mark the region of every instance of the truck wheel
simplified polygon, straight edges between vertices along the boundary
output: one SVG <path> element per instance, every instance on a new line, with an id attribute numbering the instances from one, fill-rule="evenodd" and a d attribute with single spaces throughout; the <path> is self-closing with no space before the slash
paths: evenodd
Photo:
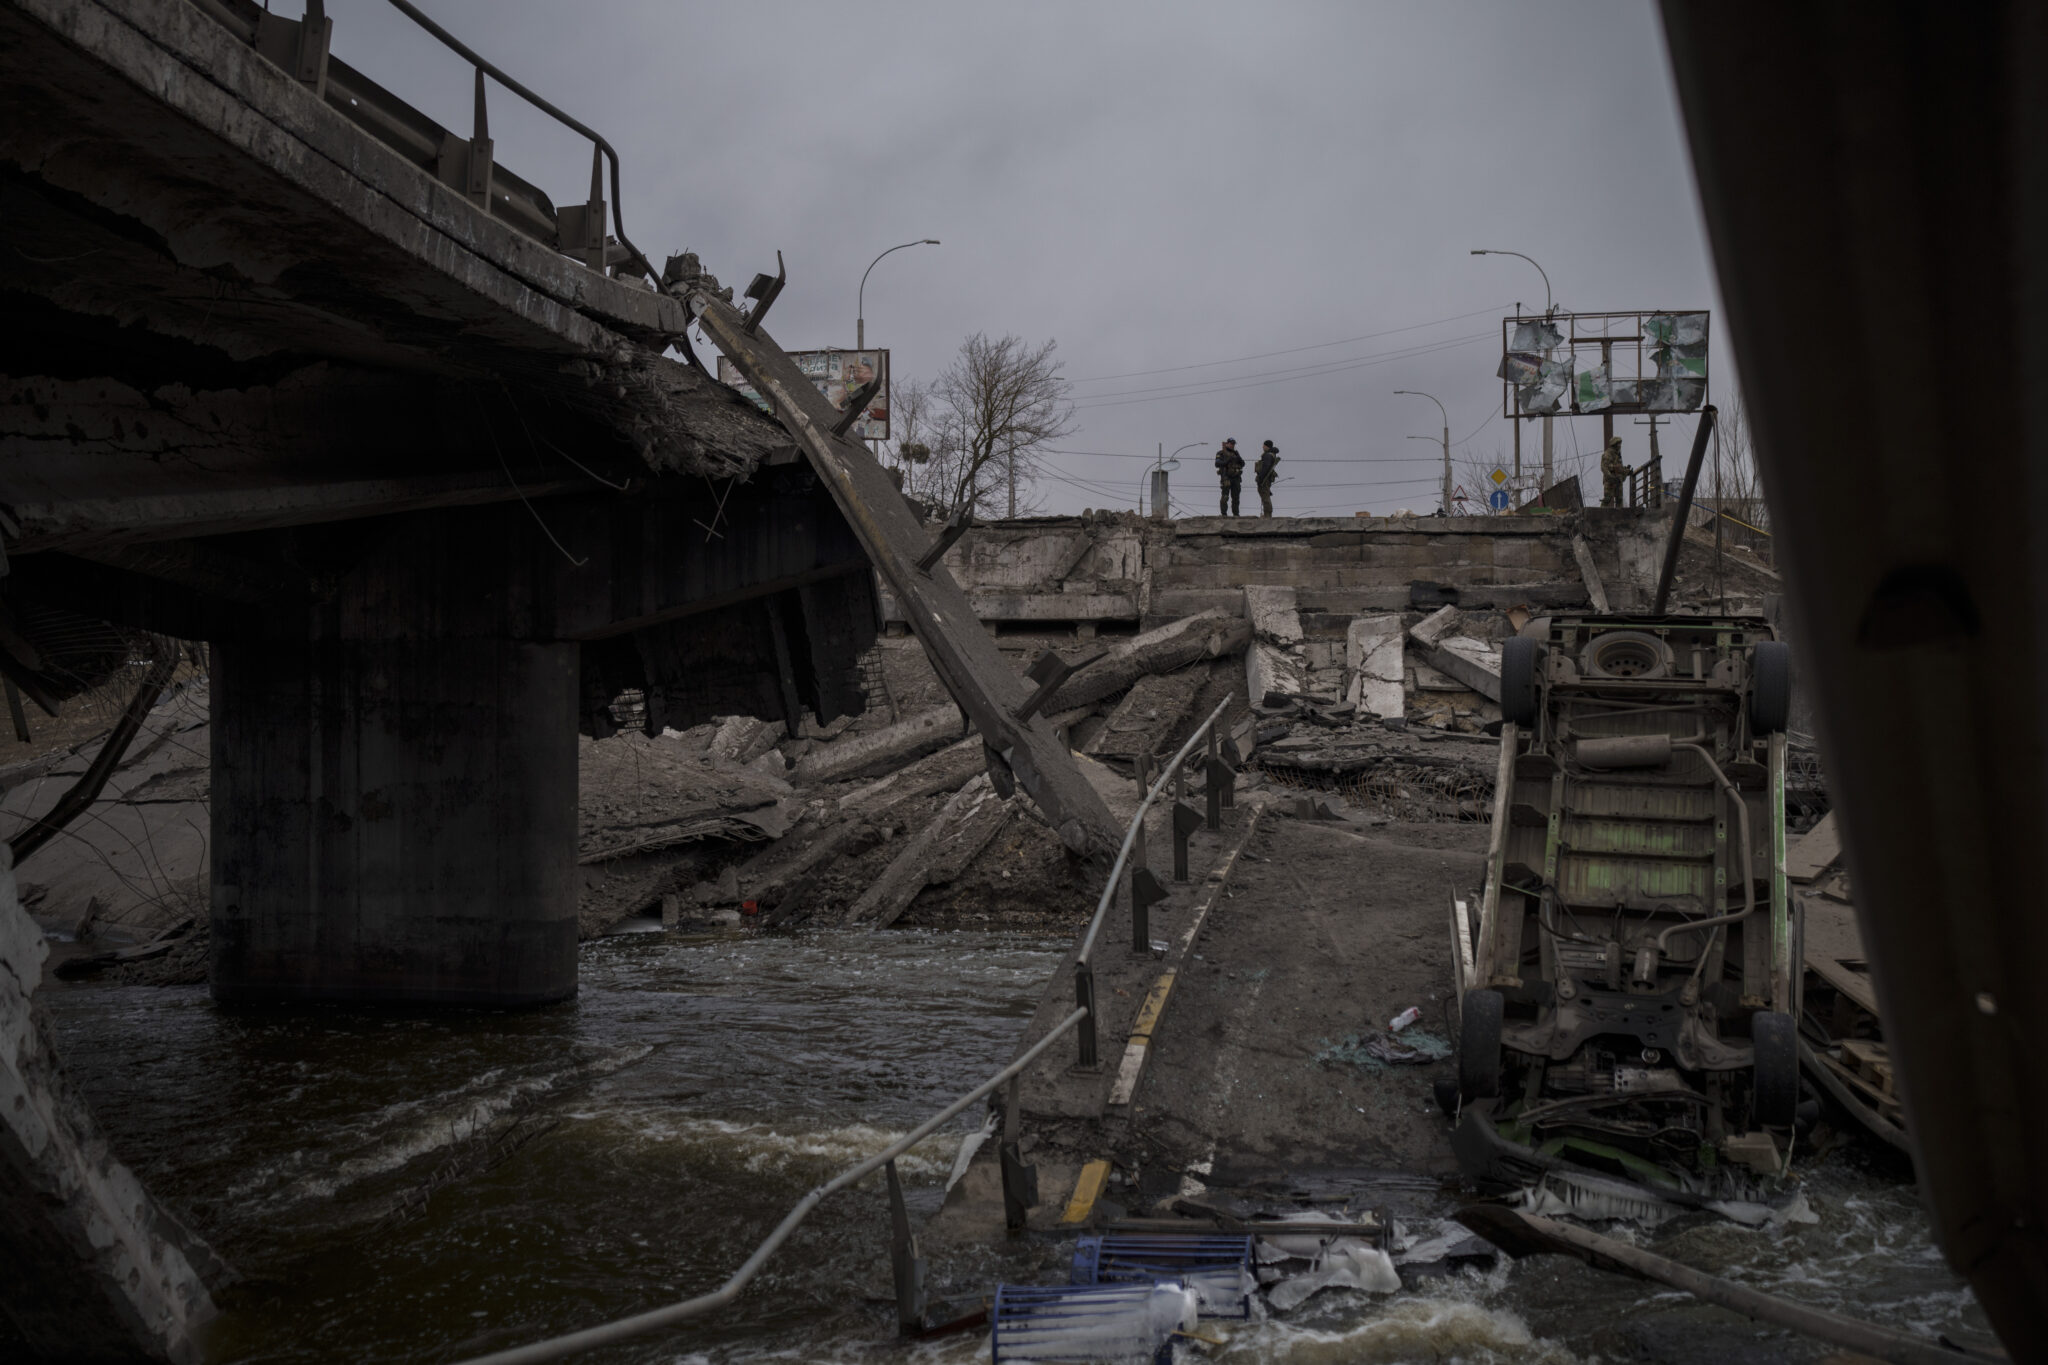
<path id="1" fill-rule="evenodd" d="M 1467 993 L 1463 1000 L 1458 1055 L 1459 1092 L 1466 1101 L 1498 1095 L 1501 1064 L 1501 1043 L 1504 1015 L 1504 999 L 1497 990 L 1475 989 Z"/>
<path id="2" fill-rule="evenodd" d="M 1790 646 L 1784 642 L 1766 641 L 1756 645 L 1752 661 L 1750 705 L 1750 726 L 1752 734 L 1763 735 L 1778 733 L 1786 728 L 1791 708 L 1792 672 Z"/>
<path id="3" fill-rule="evenodd" d="M 1762 1127 L 1788 1127 L 1795 1121 L 1799 1098 L 1796 1024 L 1787 1013 L 1768 1011 L 1752 1015 L 1751 1034 L 1754 1052 L 1754 1089 L 1753 1122 Z"/>
<path id="4" fill-rule="evenodd" d="M 1501 680 L 1501 708 L 1504 721 L 1523 728 L 1536 722 L 1539 700 L 1539 668 L 1543 647 L 1539 641 L 1513 636 L 1503 644 Z"/>

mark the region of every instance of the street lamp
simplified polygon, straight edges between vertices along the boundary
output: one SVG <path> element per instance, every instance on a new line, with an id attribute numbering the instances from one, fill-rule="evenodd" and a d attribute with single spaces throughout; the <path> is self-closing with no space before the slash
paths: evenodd
<path id="1" fill-rule="evenodd" d="M 1480 256 L 1489 254 L 1515 256 L 1528 262 L 1538 270 L 1544 281 L 1546 289 L 1546 320 L 1554 315 L 1555 309 L 1547 273 L 1535 259 L 1523 253 L 1503 250 L 1477 249 L 1471 251 L 1471 255 Z M 1552 417 L 1546 413 L 1543 418 L 1543 484 L 1547 489 L 1553 476 L 1553 438 Z M 1518 435 L 1516 445 L 1517 466 L 1516 473 L 1520 474 L 1519 460 L 1520 448 Z M 1547 348 L 1545 354 L 1547 360 L 1550 353 Z"/>
<path id="2" fill-rule="evenodd" d="M 1511 251 L 1487 249 L 1474 249 L 1469 253 L 1476 256 L 1491 255 L 1503 255 L 1514 256 L 1527 261 L 1538 270 L 1544 281 L 1546 288 L 1546 318 L 1554 311 L 1554 305 L 1551 300 L 1551 289 L 1547 274 L 1537 261 L 1523 253 Z"/>
<path id="3" fill-rule="evenodd" d="M 1448 417 L 1443 405 L 1435 396 L 1422 391 L 1394 390 L 1396 394 L 1426 397 L 1438 406 L 1443 422 L 1442 432 L 1443 474 L 1442 506 L 1445 517 L 1451 515 L 1452 497 L 1452 476 L 1448 438 Z M 1409 439 L 1431 439 L 1426 437 L 1411 437 Z"/>
<path id="4" fill-rule="evenodd" d="M 856 350 L 864 350 L 864 289 L 866 279 L 876 264 L 887 255 L 911 246 L 928 244 L 933 245 L 941 244 L 938 239 L 921 239 L 891 247 L 878 255 L 863 274 L 857 298 L 857 329 Z"/>

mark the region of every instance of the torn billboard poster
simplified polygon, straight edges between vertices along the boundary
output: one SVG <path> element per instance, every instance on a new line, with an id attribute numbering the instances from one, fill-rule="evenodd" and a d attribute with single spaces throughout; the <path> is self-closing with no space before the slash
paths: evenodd
<path id="1" fill-rule="evenodd" d="M 1535 381 L 1518 388 L 1520 412 L 1524 413 L 1549 414 L 1559 412 L 1570 383 L 1570 367 L 1566 362 L 1559 360 L 1545 360 L 1541 365 Z"/>
<path id="2" fill-rule="evenodd" d="M 889 350 L 829 350 L 789 351 L 790 358 L 836 410 L 844 410 L 848 396 L 879 375 L 884 384 L 867 404 L 864 413 L 847 431 L 855 439 L 885 440 L 889 439 Z M 745 379 L 727 357 L 718 358 L 718 380 L 736 390 L 772 416 L 772 408 Z"/>
<path id="3" fill-rule="evenodd" d="M 1510 351 L 1547 353 L 1564 341 L 1564 334 L 1548 320 L 1517 320 L 1509 346 Z"/>
<path id="4" fill-rule="evenodd" d="M 1505 354 L 1496 376 L 1509 384 L 1520 386 L 1530 384 L 1537 379 L 1542 360 L 1541 356 L 1532 352 L 1512 351 Z"/>
<path id="5" fill-rule="evenodd" d="M 1575 406 L 1579 412 L 1594 412 L 1606 410 L 1612 403 L 1609 372 L 1603 367 L 1577 372 Z"/>
<path id="6" fill-rule="evenodd" d="M 1660 345 L 1704 345 L 1707 339 L 1708 314 L 1703 312 L 1654 315 L 1647 318 L 1644 325 L 1645 339 Z"/>

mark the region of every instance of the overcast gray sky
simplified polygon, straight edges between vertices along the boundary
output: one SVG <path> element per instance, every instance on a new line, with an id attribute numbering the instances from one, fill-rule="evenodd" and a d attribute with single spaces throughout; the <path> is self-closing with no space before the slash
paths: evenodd
<path id="1" fill-rule="evenodd" d="M 1428 390 L 1448 408 L 1459 483 L 1512 445 L 1494 374 L 1502 306 L 1543 304 L 1543 280 L 1522 260 L 1468 255 L 1470 247 L 1512 248 L 1541 260 L 1563 308 L 1718 308 L 1658 20 L 1643 0 L 1401 4 L 1021 3 L 697 4 L 417 0 L 486 56 L 606 135 L 622 154 L 626 230 L 653 261 L 689 246 L 726 282 L 741 285 L 783 250 L 791 276 L 770 328 L 788 348 L 853 345 L 858 281 L 877 251 L 911 238 L 941 238 L 882 261 L 866 287 L 867 342 L 891 348 L 897 378 L 931 376 L 973 331 L 1057 339 L 1078 406 L 1077 428 L 1038 494 L 1047 511 L 1133 505 L 1153 451 L 1193 442 L 1174 484 L 1177 507 L 1213 508 L 1209 453 L 1228 435 L 1250 454 L 1268 437 L 1283 450 L 1278 511 L 1297 515 L 1435 508 L 1440 463 L 1437 408 L 1396 388 Z M 467 130 L 472 86 L 465 66 L 380 0 L 331 0 L 337 54 L 451 127 Z M 494 89 L 491 122 L 499 160 L 567 203 L 587 187 L 589 145 Z M 1560 455 L 1598 450 L 1598 418 L 1558 423 Z M 1663 448 L 1674 478 L 1693 423 L 1676 421 Z M 1732 374 L 1716 314 L 1713 356 L 1717 393 Z M 1647 451 L 1643 427 L 1620 420 L 1631 464 Z"/>

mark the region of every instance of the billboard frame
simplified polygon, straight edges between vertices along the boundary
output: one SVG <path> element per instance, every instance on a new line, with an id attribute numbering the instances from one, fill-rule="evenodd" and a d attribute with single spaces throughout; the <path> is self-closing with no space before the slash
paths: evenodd
<path id="1" fill-rule="evenodd" d="M 1510 421 L 1530 421 L 1545 417 L 1640 415 L 1673 416 L 1696 415 L 1711 403 L 1710 372 L 1699 375 L 1700 401 L 1687 406 L 1650 406 L 1640 401 L 1609 401 L 1602 406 L 1582 408 L 1579 404 L 1580 352 L 1598 351 L 1600 367 L 1606 372 L 1610 388 L 1619 383 L 1656 382 L 1654 364 L 1644 373 L 1649 349 L 1659 344 L 1647 324 L 1649 319 L 1697 316 L 1710 321 L 1702 324 L 1702 345 L 1712 316 L 1708 309 L 1634 309 L 1597 312 L 1555 312 L 1511 315 L 1502 318 L 1501 370 L 1496 374 L 1503 384 L 1502 411 Z M 1512 347 L 1513 336 L 1518 325 L 1546 323 L 1560 331 L 1559 343 L 1544 356 L 1561 353 L 1568 359 L 1566 398 L 1551 412 L 1524 410 L 1521 405 L 1521 387 L 1506 376 L 1510 358 L 1532 354 Z M 1618 380 L 1614 377 L 1614 360 L 1619 356 L 1634 360 L 1633 374 Z"/>
<path id="2" fill-rule="evenodd" d="M 843 412 L 848 389 L 843 362 L 834 366 L 835 358 L 854 357 L 860 365 L 875 365 L 882 380 L 882 387 L 868 406 L 869 415 L 856 420 L 846 433 L 850 438 L 887 442 L 891 436 L 891 405 L 893 380 L 890 348 L 827 348 L 786 352 L 834 409 Z M 740 393 L 764 412 L 773 415 L 773 408 L 750 386 L 729 358 L 721 354 L 717 359 L 717 381 Z M 882 414 L 879 419 L 871 416 L 878 408 Z"/>

